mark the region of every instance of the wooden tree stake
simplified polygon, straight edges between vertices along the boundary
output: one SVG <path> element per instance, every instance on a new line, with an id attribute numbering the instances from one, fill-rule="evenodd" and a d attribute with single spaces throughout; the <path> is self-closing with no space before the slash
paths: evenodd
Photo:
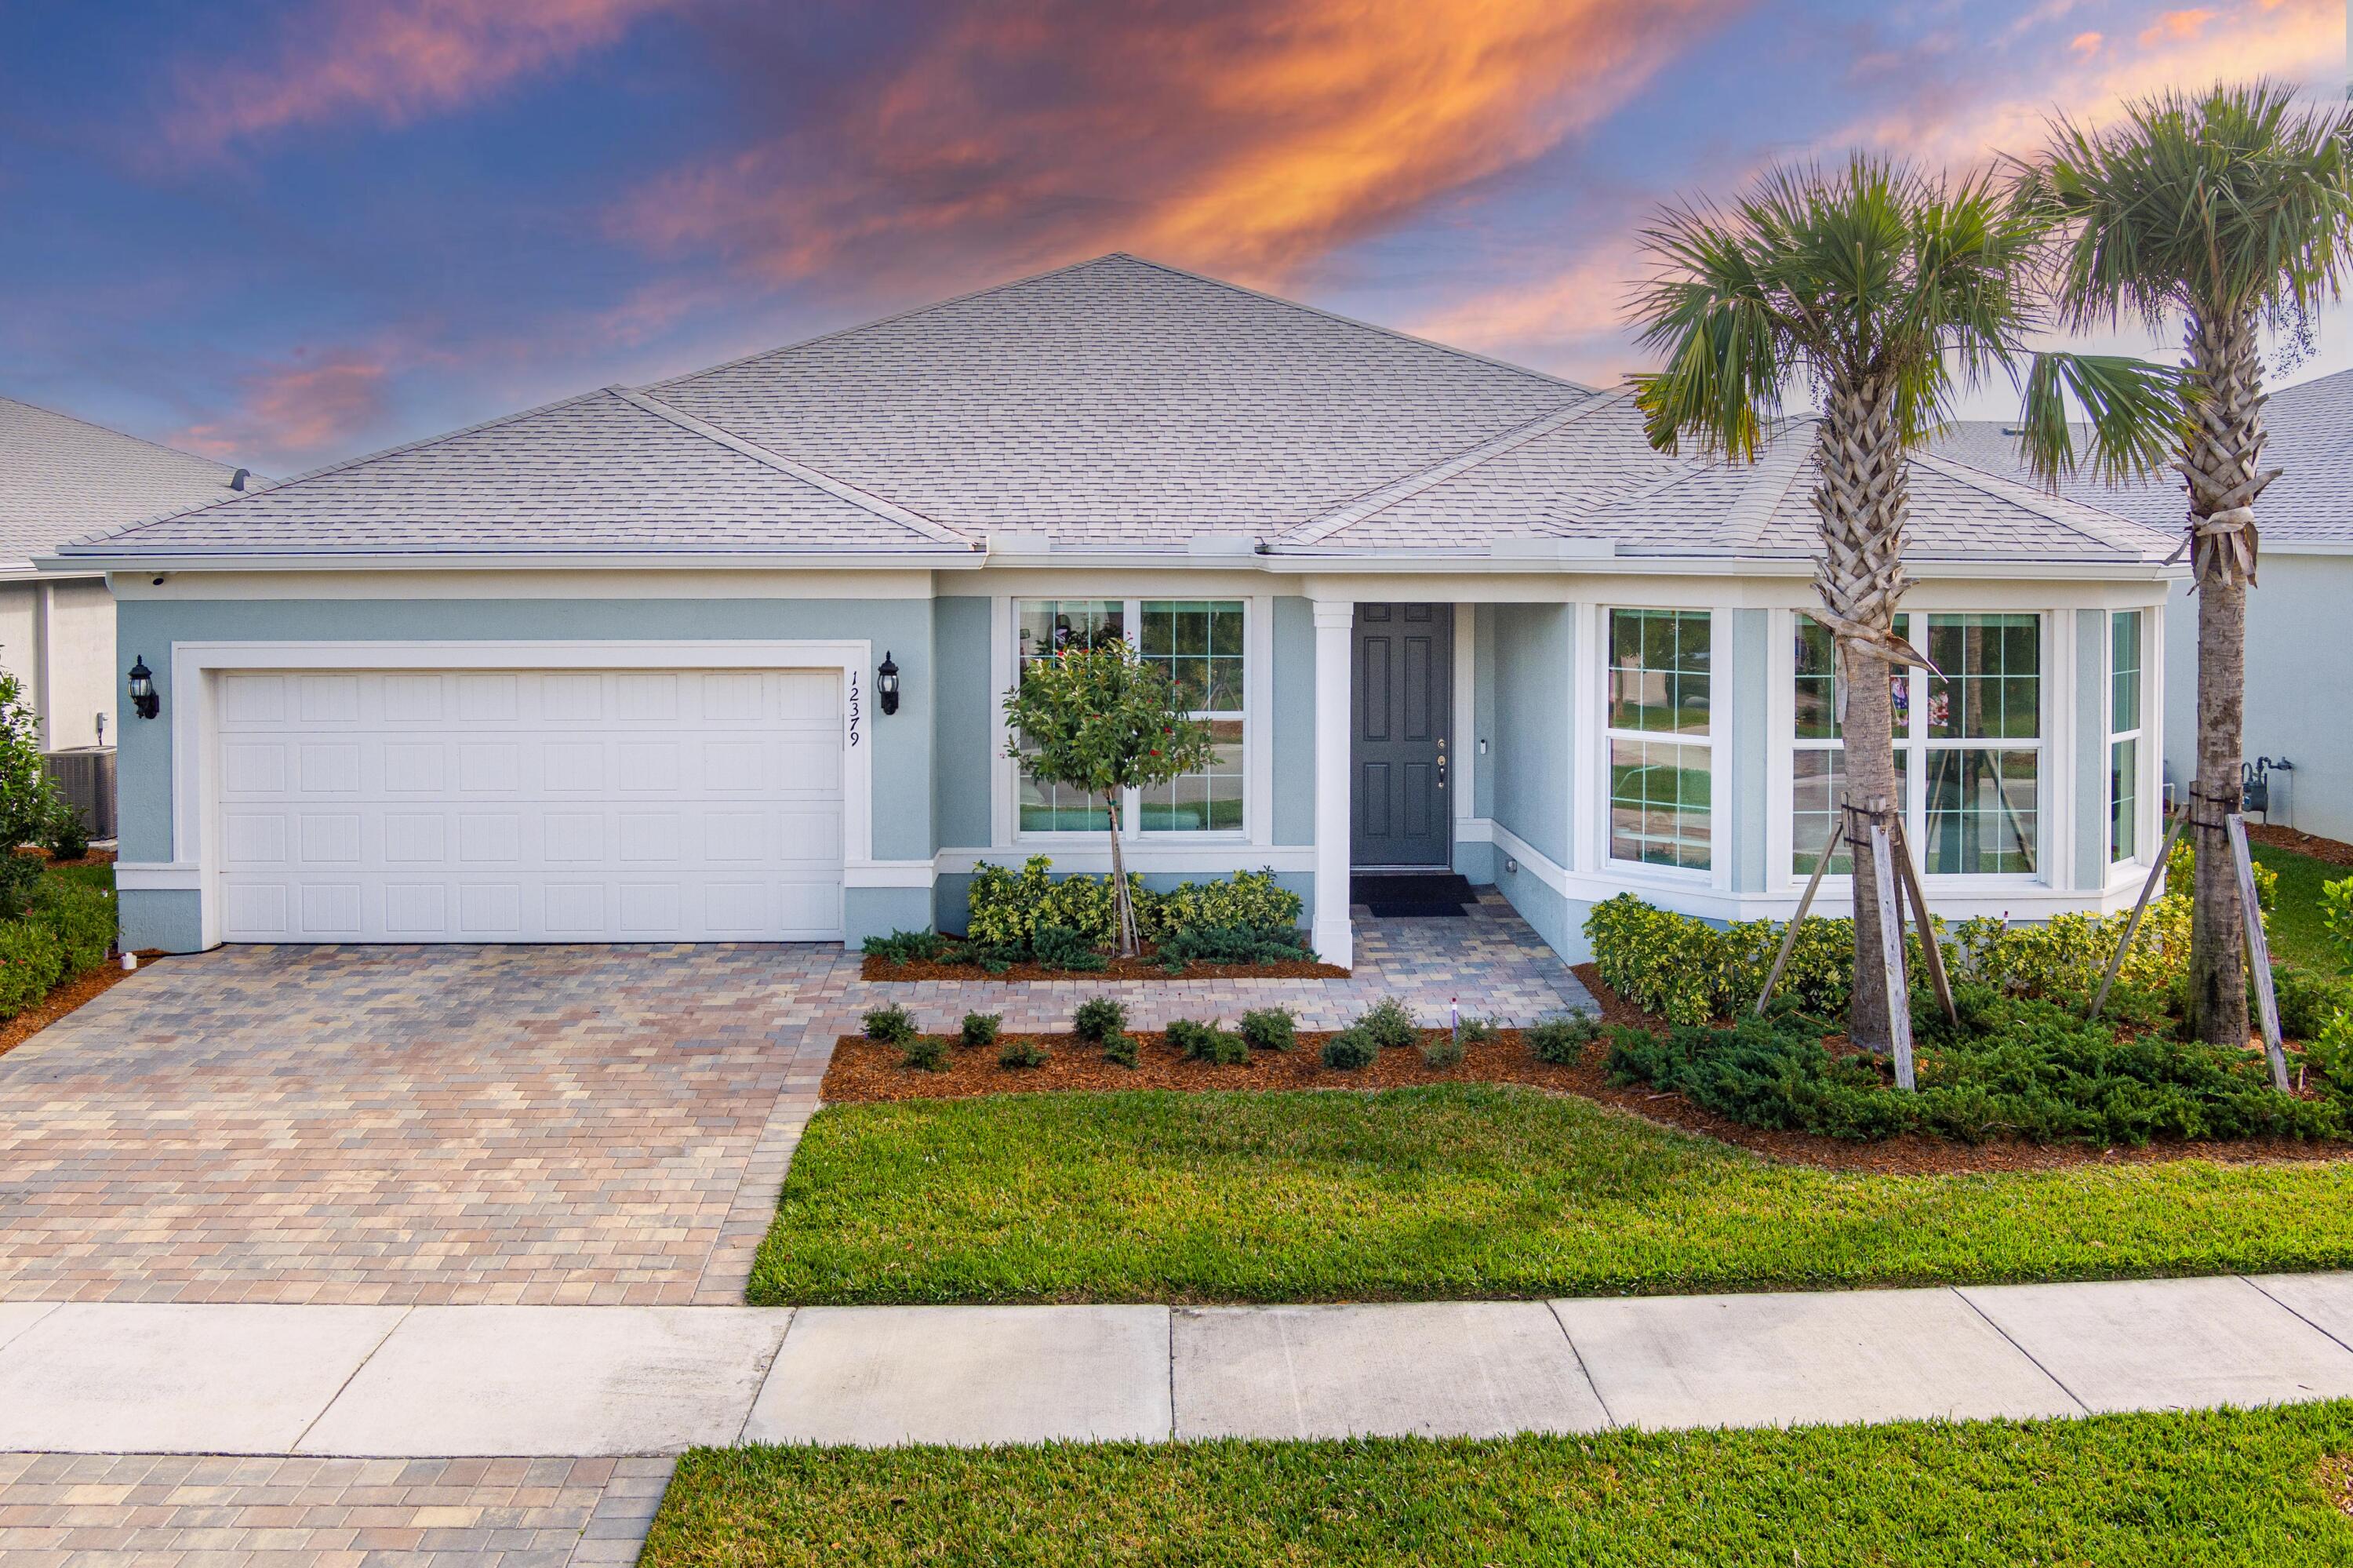
<path id="1" fill-rule="evenodd" d="M 2288 1093 L 2290 1086 L 2281 1039 L 2276 998 L 2243 816 L 2234 811 L 2227 815 L 2225 821 L 2246 931 L 2247 956 L 2254 981 L 2266 1054 L 2275 1089 Z"/>
<path id="2" fill-rule="evenodd" d="M 1754 1015 L 1762 1016 L 1792 953 L 1799 925 L 1807 916 L 1830 863 L 1845 834 L 1846 825 L 1842 812 L 1810 875 L 1794 913 L 1787 927 L 1778 952 L 1753 1011 Z"/>
<path id="3" fill-rule="evenodd" d="M 1923 941 L 1924 963 L 1941 1009 L 1948 1023 L 1957 1027 L 1959 1021 L 1943 958 L 1930 918 L 1924 889 L 1908 847 L 1908 841 L 1899 825 L 1893 833 L 1893 845 L 1915 925 Z"/>
<path id="4" fill-rule="evenodd" d="M 2087 1016 L 2088 1020 L 2096 1021 L 2155 892 L 2164 880 L 2170 851 L 2188 821 L 2187 812 L 2177 816 L 2169 827 L 2116 952 L 2111 960 Z"/>
<path id="5" fill-rule="evenodd" d="M 1883 824 L 1874 822 L 1871 829 L 1874 880 L 1882 916 L 1880 923 L 1883 962 L 1890 1003 L 1891 1031 L 1897 1088 L 1910 1092 L 1916 1087 L 1907 987 L 1905 980 L 1901 906 L 1897 901 L 1889 832 Z"/>

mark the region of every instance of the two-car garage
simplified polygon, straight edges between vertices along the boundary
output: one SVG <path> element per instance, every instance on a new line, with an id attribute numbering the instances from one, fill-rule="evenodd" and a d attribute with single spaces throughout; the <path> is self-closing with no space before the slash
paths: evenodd
<path id="1" fill-rule="evenodd" d="M 841 939 L 846 843 L 845 754 L 859 742 L 846 665 L 823 668 L 220 668 L 202 682 L 210 708 L 201 783 L 216 940 L 311 942 L 605 942 Z"/>

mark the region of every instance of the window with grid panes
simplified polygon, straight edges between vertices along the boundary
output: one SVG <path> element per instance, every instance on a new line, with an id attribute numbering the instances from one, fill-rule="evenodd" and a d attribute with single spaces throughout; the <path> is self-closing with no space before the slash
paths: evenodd
<path id="1" fill-rule="evenodd" d="M 1914 682 L 1926 687 L 1925 713 L 1915 721 L 1922 752 L 1920 869 L 1929 874 L 2031 874 L 2039 870 L 2042 680 L 2039 614 L 1930 615 L 1926 654 L 1942 674 L 1915 673 Z"/>
<path id="2" fill-rule="evenodd" d="M 1810 877 L 1835 827 L 1842 805 L 1844 743 L 1841 736 L 1842 689 L 1834 639 L 1828 628 L 1802 613 L 1796 620 L 1792 753 L 1792 874 Z M 1910 743 L 1910 687 L 1906 671 L 1889 666 L 1898 811 L 1907 800 Z M 1826 870 L 1832 874 L 1851 874 L 1852 858 L 1843 839 Z M 1894 621 L 1895 635 L 1909 641 L 1911 617 L 1898 614 Z"/>
<path id="3" fill-rule="evenodd" d="M 2130 861 L 2138 854 L 2138 813 L 2143 693 L 2143 611 L 2112 612 L 2111 630 L 2108 808 L 2108 853 L 2112 863 Z"/>
<path id="4" fill-rule="evenodd" d="M 1125 640 L 1126 607 L 1122 599 L 1017 600 L 1015 609 L 1020 668 L 1065 650 L 1093 648 Z M 1018 776 L 1018 821 L 1021 832 L 1105 831 L 1110 827 L 1110 810 L 1103 800 L 1063 785 L 1037 781 L 1023 768 Z"/>
<path id="5" fill-rule="evenodd" d="M 1608 612 L 1605 725 L 1609 807 L 1609 855 L 1615 860 L 1702 871 L 1712 864 L 1712 615 L 1706 611 L 1612 609 Z"/>

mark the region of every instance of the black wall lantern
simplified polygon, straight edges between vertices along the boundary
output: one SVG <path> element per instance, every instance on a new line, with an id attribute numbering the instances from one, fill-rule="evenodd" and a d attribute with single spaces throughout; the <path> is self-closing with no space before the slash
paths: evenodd
<path id="1" fill-rule="evenodd" d="M 160 713 L 160 697 L 153 688 L 152 674 L 141 655 L 128 673 L 128 688 L 134 710 L 141 718 L 153 719 Z"/>
<path id="2" fill-rule="evenodd" d="M 899 670 L 887 649 L 885 658 L 877 670 L 877 691 L 881 712 L 886 715 L 895 714 L 899 707 L 900 698 Z"/>

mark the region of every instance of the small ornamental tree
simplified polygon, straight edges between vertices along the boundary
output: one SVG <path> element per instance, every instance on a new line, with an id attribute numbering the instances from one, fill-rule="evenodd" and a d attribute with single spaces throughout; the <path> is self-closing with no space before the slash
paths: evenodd
<path id="1" fill-rule="evenodd" d="M 1092 648 L 1074 646 L 1029 662 L 1002 705 L 1013 736 L 1008 751 L 1037 782 L 1072 789 L 1104 800 L 1109 811 L 1115 917 L 1120 955 L 1134 956 L 1140 946 L 1121 849 L 1123 792 L 1159 786 L 1209 767 L 1215 752 L 1208 726 L 1190 717 L 1177 692 L 1161 670 L 1146 662 L 1126 643 L 1113 639 Z"/>

